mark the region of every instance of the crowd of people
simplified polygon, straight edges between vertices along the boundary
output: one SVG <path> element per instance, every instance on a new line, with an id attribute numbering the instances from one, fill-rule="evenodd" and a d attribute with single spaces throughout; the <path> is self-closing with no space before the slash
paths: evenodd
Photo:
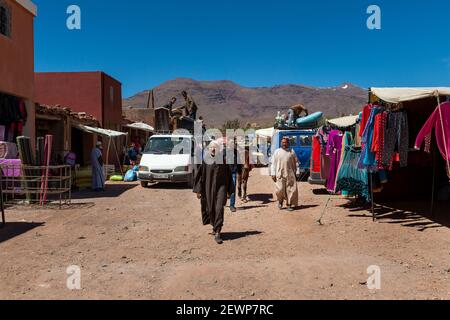
<path id="1" fill-rule="evenodd" d="M 241 153 L 235 146 L 234 150 L 235 154 L 233 163 L 229 164 L 225 161 L 224 144 L 214 141 L 209 144 L 208 150 L 206 150 L 202 164 L 197 168 L 194 180 L 194 186 L 193 190 L 197 197 L 201 202 L 201 207 L 202 219 L 204 226 L 209 224 L 213 227 L 212 234 L 218 244 L 223 244 L 222 234 L 222 230 L 224 223 L 224 214 L 226 205 L 229 198 L 231 212 L 236 212 L 236 188 L 237 194 L 244 202 L 248 202 L 247 193 L 247 183 L 253 167 L 250 163 L 249 158 L 249 151 L 246 147 Z M 274 174 L 272 178 L 275 184 L 275 191 L 280 211 L 284 208 L 284 203 L 286 203 L 288 211 L 293 212 L 298 205 L 297 169 L 298 161 L 296 154 L 290 147 L 290 142 L 288 138 L 284 138 L 281 144 L 281 148 L 275 151 L 271 170 Z M 237 161 L 242 156 L 245 160 Z"/>

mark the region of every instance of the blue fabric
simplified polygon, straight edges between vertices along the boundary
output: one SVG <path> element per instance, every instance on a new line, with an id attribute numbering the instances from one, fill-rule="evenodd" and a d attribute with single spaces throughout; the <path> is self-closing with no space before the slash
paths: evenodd
<path id="1" fill-rule="evenodd" d="M 230 207 L 235 207 L 236 201 L 236 192 L 234 192 L 230 197 Z M 237 178 L 237 171 L 232 171 L 232 177 L 234 185 L 235 186 L 236 186 Z M 234 191 L 236 190 L 235 188 Z"/>
<path id="2" fill-rule="evenodd" d="M 377 171 L 377 167 L 376 154 L 371 151 L 374 131 L 375 121 L 375 116 L 383 111 L 381 108 L 374 106 L 372 109 L 370 116 L 364 131 L 362 139 L 362 143 L 363 147 L 359 164 L 359 168 L 366 168 L 373 171 Z"/>

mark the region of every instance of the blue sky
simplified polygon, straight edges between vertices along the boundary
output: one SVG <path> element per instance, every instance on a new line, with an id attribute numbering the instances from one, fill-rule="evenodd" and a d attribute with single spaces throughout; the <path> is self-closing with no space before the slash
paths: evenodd
<path id="1" fill-rule="evenodd" d="M 360 0 L 335 1 L 330 0 L 303 1 L 299 0 L 131 0 L 126 2 L 115 0 L 35 0 L 39 12 L 35 22 L 36 71 L 104 71 L 123 82 L 123 97 L 151 88 L 176 77 L 186 77 L 202 80 L 231 80 L 246 86 L 266 86 L 291 83 L 319 86 L 334 86 L 348 81 L 363 87 L 376 86 L 421 86 L 450 85 L 450 0 L 376 0 L 372 1 Z M 80 6 L 82 14 L 82 30 L 71 31 L 66 28 L 66 8 L 73 3 Z M 372 4 L 380 5 L 382 12 L 382 29 L 373 31 L 366 27 L 367 7 Z"/>

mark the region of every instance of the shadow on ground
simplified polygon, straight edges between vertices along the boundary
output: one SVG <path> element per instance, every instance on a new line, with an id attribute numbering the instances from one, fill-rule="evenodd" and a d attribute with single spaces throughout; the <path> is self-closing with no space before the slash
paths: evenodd
<path id="1" fill-rule="evenodd" d="M 260 202 L 263 204 L 269 204 L 275 201 L 271 200 L 273 199 L 273 194 L 249 194 L 248 197 L 249 201 L 256 202 Z"/>
<path id="2" fill-rule="evenodd" d="M 374 211 L 378 223 L 400 224 L 405 227 L 410 227 L 415 228 L 419 231 L 425 231 L 426 229 L 444 227 L 450 228 L 450 203 L 446 202 L 437 202 L 433 212 L 432 212 L 430 202 L 424 201 L 411 201 L 407 202 L 403 201 L 391 202 L 375 204 Z M 350 202 L 341 206 L 350 210 L 350 217 L 372 218 L 371 205 L 364 205 L 352 202 Z M 357 214 L 358 211 L 362 214 Z"/>
<path id="3" fill-rule="evenodd" d="M 259 235 L 263 233 L 259 231 L 247 231 L 245 232 L 228 232 L 222 233 L 222 239 L 225 241 L 231 241 L 236 240 L 250 236 Z"/>
<path id="4" fill-rule="evenodd" d="M 72 193 L 72 200 L 82 199 L 103 198 L 113 198 L 121 196 L 124 193 L 134 188 L 138 187 L 138 184 L 113 183 L 115 184 L 110 184 L 106 185 L 106 190 L 101 192 L 95 192 L 91 190 L 83 190 Z"/>
<path id="5" fill-rule="evenodd" d="M 238 211 L 244 211 L 254 209 L 262 208 L 266 208 L 269 206 L 265 205 L 251 205 L 247 206 L 242 206 L 237 208 Z"/>
<path id="6" fill-rule="evenodd" d="M 160 189 L 179 190 L 192 190 L 192 188 L 188 188 L 186 183 L 172 183 L 161 182 L 157 183 L 149 184 L 147 188 L 152 189 Z"/>
<path id="7" fill-rule="evenodd" d="M 23 222 L 6 222 L 6 224 L 4 227 L 0 227 L 0 243 L 7 241 L 13 238 L 28 232 L 36 228 L 41 227 L 45 225 L 45 223 Z"/>
<path id="8" fill-rule="evenodd" d="M 327 191 L 328 190 L 324 188 L 320 188 L 318 189 L 313 189 L 312 191 L 314 195 L 329 195 L 331 194 Z"/>

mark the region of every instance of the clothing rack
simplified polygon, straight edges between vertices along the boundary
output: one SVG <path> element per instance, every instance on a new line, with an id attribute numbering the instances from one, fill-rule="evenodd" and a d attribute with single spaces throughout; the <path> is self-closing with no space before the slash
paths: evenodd
<path id="1" fill-rule="evenodd" d="M 437 153 L 436 148 L 433 148 L 433 171 L 432 184 L 431 205 L 431 209 L 430 211 L 431 217 L 434 217 L 435 202 L 436 182 L 436 176 L 437 172 L 436 168 L 437 164 Z M 369 87 L 369 96 L 368 100 L 370 104 L 377 104 L 391 111 L 395 111 L 403 109 L 403 105 L 401 102 L 398 104 L 386 103 L 377 99 L 372 103 L 372 91 Z M 375 212 L 374 194 L 373 187 L 373 173 L 369 171 L 370 182 L 371 204 L 371 211 L 374 223 L 377 218 Z M 440 95 L 437 91 L 436 96 L 439 109 L 440 108 L 441 102 Z M 447 170 L 450 170 L 450 165 L 447 160 Z M 442 114 L 440 114 L 441 126 L 443 121 Z M 449 101 L 450 96 L 446 96 L 446 101 Z M 445 142 L 445 136 L 444 139 Z"/>

